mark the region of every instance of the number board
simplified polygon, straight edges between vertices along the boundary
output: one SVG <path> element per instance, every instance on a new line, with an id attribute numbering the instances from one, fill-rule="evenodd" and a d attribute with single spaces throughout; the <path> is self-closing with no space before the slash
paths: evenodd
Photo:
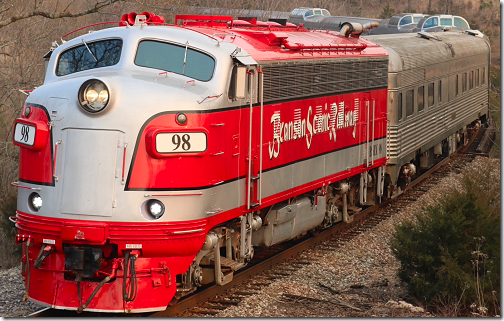
<path id="1" fill-rule="evenodd" d="M 156 135 L 156 151 L 161 154 L 195 153 L 205 152 L 207 148 L 207 137 L 206 133 L 202 132 L 163 132 Z"/>
<path id="2" fill-rule="evenodd" d="M 14 141 L 21 144 L 31 146 L 33 146 L 35 141 L 35 134 L 36 130 L 34 126 L 33 126 L 18 122 L 15 127 L 14 137 Z"/>

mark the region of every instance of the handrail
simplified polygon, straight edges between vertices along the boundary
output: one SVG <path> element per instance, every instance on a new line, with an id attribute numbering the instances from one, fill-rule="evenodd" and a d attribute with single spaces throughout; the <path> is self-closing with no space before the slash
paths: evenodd
<path id="1" fill-rule="evenodd" d="M 37 191 L 41 191 L 41 188 L 36 188 L 24 186 L 19 185 L 19 183 L 17 180 L 16 182 L 12 182 L 11 185 L 19 188 L 28 189 Z"/>
<path id="2" fill-rule="evenodd" d="M 61 37 L 62 40 L 66 37 L 74 33 L 84 29 L 100 25 L 116 23 L 114 24 L 119 24 L 122 22 L 120 21 L 107 21 L 109 22 L 104 22 L 93 24 L 83 27 L 82 27 L 71 32 Z"/>

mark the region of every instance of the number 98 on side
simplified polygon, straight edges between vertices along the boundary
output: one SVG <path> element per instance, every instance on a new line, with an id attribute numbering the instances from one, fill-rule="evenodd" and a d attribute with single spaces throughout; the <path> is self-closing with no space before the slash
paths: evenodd
<path id="1" fill-rule="evenodd" d="M 206 133 L 202 132 L 165 132 L 163 133 L 158 133 L 155 139 L 156 151 L 161 154 L 168 154 L 191 153 L 198 153 L 205 152 L 207 148 L 207 137 Z"/>

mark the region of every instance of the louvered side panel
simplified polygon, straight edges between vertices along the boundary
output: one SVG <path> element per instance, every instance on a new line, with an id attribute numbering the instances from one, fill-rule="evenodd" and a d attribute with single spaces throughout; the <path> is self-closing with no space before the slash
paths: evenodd
<path id="1" fill-rule="evenodd" d="M 262 65 L 261 69 L 264 74 L 264 101 L 269 102 L 277 100 L 284 100 L 306 98 L 314 96 L 333 95 L 356 91 L 367 91 L 375 89 L 386 88 L 387 84 L 387 73 L 388 61 L 386 57 L 379 59 L 371 59 L 347 60 L 339 59 L 336 61 L 320 61 L 297 63 L 275 63 Z"/>

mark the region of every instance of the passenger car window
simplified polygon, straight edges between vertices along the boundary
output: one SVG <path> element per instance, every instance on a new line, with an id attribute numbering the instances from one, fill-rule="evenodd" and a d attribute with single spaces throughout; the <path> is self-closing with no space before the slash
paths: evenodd
<path id="1" fill-rule="evenodd" d="M 452 19 L 450 18 L 441 18 L 440 21 L 441 25 L 444 26 L 452 26 Z"/>
<path id="2" fill-rule="evenodd" d="M 196 50 L 179 45 L 149 40 L 140 41 L 135 59 L 135 64 L 139 66 L 158 69 L 179 74 L 202 81 L 207 81 L 211 79 L 213 75 L 215 65 L 215 61 L 211 56 Z"/>
<path id="3" fill-rule="evenodd" d="M 398 98 L 398 120 L 402 120 L 403 116 L 403 109 L 402 111 L 403 105 L 402 101 L 403 95 L 402 93 L 399 93 Z"/>
<path id="4" fill-rule="evenodd" d="M 470 28 L 467 22 L 462 18 L 458 17 L 454 17 L 454 23 L 455 27 L 461 28 L 464 29 L 470 29 Z"/>
<path id="5" fill-rule="evenodd" d="M 434 83 L 430 83 L 428 86 L 428 106 L 431 107 L 434 105 Z"/>
<path id="6" fill-rule="evenodd" d="M 417 96 L 418 107 L 418 111 L 422 111 L 424 108 L 424 86 L 420 86 L 418 89 Z"/>
<path id="7" fill-rule="evenodd" d="M 462 93 L 466 92 L 467 90 L 467 73 L 463 73 L 462 76 Z"/>
<path id="8" fill-rule="evenodd" d="M 455 96 L 457 97 L 459 93 L 459 75 L 456 75 L 455 86 Z"/>
<path id="9" fill-rule="evenodd" d="M 470 90 L 474 88 L 474 71 L 471 71 L 469 74 L 469 88 Z"/>
<path id="10" fill-rule="evenodd" d="M 476 76 L 475 82 L 475 86 L 478 87 L 479 85 L 479 78 L 480 72 L 478 68 L 475 73 L 475 78 Z"/>
<path id="11" fill-rule="evenodd" d="M 81 71 L 97 68 L 111 66 L 117 64 L 120 58 L 123 43 L 121 39 L 108 39 L 110 40 L 105 40 L 86 43 L 79 46 L 73 47 L 65 51 L 59 56 L 57 64 L 56 73 L 57 76 L 62 76 Z"/>
<path id="12" fill-rule="evenodd" d="M 442 82 L 443 81 L 439 80 L 438 91 L 438 104 L 441 104 L 442 102 Z"/>
<path id="13" fill-rule="evenodd" d="M 413 114 L 414 112 L 414 102 L 413 104 L 414 91 L 413 89 L 406 91 L 406 115 L 407 117 Z"/>
<path id="14" fill-rule="evenodd" d="M 438 17 L 433 17 L 426 20 L 423 26 L 423 28 L 429 28 L 438 26 Z"/>
<path id="15" fill-rule="evenodd" d="M 485 84 L 485 68 L 483 68 L 482 71 L 482 82 L 481 80 L 482 85 Z"/>

